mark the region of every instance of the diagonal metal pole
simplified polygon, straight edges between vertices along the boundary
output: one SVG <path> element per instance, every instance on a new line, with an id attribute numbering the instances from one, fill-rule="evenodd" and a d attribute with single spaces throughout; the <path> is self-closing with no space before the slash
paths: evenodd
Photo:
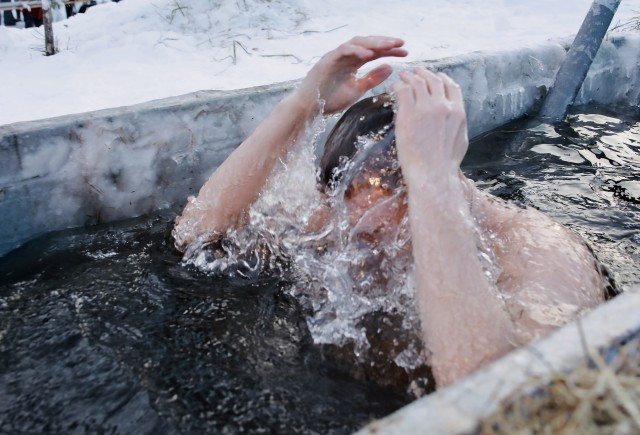
<path id="1" fill-rule="evenodd" d="M 553 123 L 564 120 L 568 109 L 574 100 L 585 78 L 595 56 L 607 31 L 621 0 L 595 0 L 586 16 L 558 73 L 554 84 L 544 102 L 538 117 Z"/>

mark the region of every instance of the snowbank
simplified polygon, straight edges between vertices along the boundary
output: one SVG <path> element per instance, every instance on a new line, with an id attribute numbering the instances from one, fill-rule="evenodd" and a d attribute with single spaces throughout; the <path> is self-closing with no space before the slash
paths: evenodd
<path id="1" fill-rule="evenodd" d="M 300 79 L 322 54 L 355 35 L 386 34 L 405 38 L 410 61 L 432 60 L 478 51 L 509 50 L 525 46 L 531 46 L 576 33 L 592 0 L 516 2 L 505 0 L 364 0 L 346 2 L 339 0 L 125 0 L 118 3 L 106 2 L 70 19 L 57 22 L 54 27 L 59 53 L 50 57 L 42 56 L 43 38 L 42 29 L 19 29 L 0 27 L 0 68 L 3 86 L 0 105 L 0 125 L 107 108 L 124 106 L 201 90 L 230 90 Z M 624 0 L 619 9 L 613 24 L 626 22 L 640 11 L 640 0 Z"/>

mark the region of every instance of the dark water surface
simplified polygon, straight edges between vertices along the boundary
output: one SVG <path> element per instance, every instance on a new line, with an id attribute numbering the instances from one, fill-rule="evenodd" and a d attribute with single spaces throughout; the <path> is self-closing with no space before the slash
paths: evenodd
<path id="1" fill-rule="evenodd" d="M 352 378 L 311 342 L 304 318 L 296 301 L 286 296 L 275 279 L 253 282 L 215 279 L 180 266 L 180 260 L 166 239 L 166 228 L 175 212 L 103 227 L 59 232 L 38 239 L 0 259 L 0 433 L 236 433 L 242 431 L 254 433 L 347 433 L 406 404 L 410 399 Z"/>
<path id="2" fill-rule="evenodd" d="M 565 123 L 555 126 L 524 119 L 497 129 L 472 142 L 470 149 L 462 165 L 464 173 L 476 182 L 479 187 L 509 201 L 537 208 L 580 234 L 592 248 L 598 258 L 606 267 L 615 281 L 618 290 L 623 291 L 640 283 L 640 109 L 605 108 L 589 106 L 575 109 Z"/>
<path id="3" fill-rule="evenodd" d="M 182 266 L 166 235 L 176 211 L 93 228 L 63 231 L 42 237 L 0 259 L 0 433 L 136 433 L 347 433 L 410 402 L 410 398 L 354 378 L 322 348 L 312 343 L 300 305 L 282 290 L 288 284 L 272 277 L 256 281 L 210 277 Z M 510 124 L 475 142 L 463 165 L 465 173 L 498 196 L 538 208 L 579 232 L 586 239 L 622 289 L 640 283 L 640 126 L 638 113 L 627 111 L 616 114 L 592 107 L 584 108 L 561 127 L 539 126 L 523 132 L 529 121 Z"/>

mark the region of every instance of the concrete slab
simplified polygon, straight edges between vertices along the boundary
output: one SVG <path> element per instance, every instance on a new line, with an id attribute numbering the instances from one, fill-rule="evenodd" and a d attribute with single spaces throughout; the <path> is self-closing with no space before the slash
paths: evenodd
<path id="1" fill-rule="evenodd" d="M 0 256 L 29 240 L 45 232 L 132 217 L 185 202 L 187 195 L 195 193 L 213 171 L 284 95 L 296 86 L 296 81 L 235 91 L 205 91 L 131 106 L 56 118 L 0 126 L 0 214 L 3 224 L 0 228 Z M 566 43 L 553 43 L 506 52 L 484 53 L 480 52 L 423 64 L 434 70 L 445 71 L 461 84 L 465 97 L 471 138 L 534 110 L 549 86 L 564 56 Z M 638 59 L 639 39 L 627 37 L 605 42 L 580 95 L 580 102 L 592 100 L 607 102 L 628 101 L 638 102 L 638 89 L 629 85 L 638 75 L 638 64 L 630 64 L 629 59 Z M 373 91 L 381 92 L 395 79 L 398 71 L 416 64 L 400 64 L 391 78 Z"/>

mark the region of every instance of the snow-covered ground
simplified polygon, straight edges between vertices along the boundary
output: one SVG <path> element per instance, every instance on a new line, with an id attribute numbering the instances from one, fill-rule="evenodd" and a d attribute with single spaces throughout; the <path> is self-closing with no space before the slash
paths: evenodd
<path id="1" fill-rule="evenodd" d="M 87 13 L 56 22 L 54 28 L 59 54 L 43 57 L 43 29 L 0 28 L 0 125 L 10 123 L 133 104 L 204 89 L 236 89 L 301 78 L 320 55 L 355 35 L 385 34 L 404 38 L 410 54 L 407 60 L 429 60 L 480 50 L 499 50 L 538 43 L 575 34 L 591 4 L 592 0 L 528 0 L 236 0 L 123 0 L 118 3 L 105 3 L 89 9 Z M 640 0 L 623 0 L 613 24 L 623 24 L 640 15 Z"/>

